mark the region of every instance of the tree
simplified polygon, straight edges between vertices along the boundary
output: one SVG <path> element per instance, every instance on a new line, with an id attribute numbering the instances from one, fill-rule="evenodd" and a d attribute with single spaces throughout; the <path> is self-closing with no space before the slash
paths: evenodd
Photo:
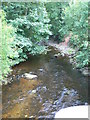
<path id="1" fill-rule="evenodd" d="M 6 5 L 3 4 L 3 8 L 6 12 L 6 14 L 7 22 L 12 24 L 17 30 L 16 34 L 16 38 L 14 42 L 14 45 L 15 47 L 16 45 L 19 56 L 20 57 L 14 58 L 17 59 L 17 63 L 18 63 L 27 59 L 28 58 L 27 54 L 34 54 L 32 55 L 40 54 L 44 52 L 45 52 L 46 48 L 45 46 L 41 46 L 38 44 L 42 41 L 47 41 L 49 39 L 49 35 L 51 35 L 50 26 L 49 21 L 51 20 L 48 17 L 48 16 L 44 3 L 26 3 L 20 2 L 22 3 L 9 3 Z"/>

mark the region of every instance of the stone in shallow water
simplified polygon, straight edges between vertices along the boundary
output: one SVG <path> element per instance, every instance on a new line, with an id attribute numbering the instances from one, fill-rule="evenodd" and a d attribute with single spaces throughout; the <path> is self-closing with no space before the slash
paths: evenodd
<path id="1" fill-rule="evenodd" d="M 27 73 L 24 74 L 24 75 L 26 79 L 35 79 L 39 76 L 33 74 Z"/>
<path id="2" fill-rule="evenodd" d="M 83 70 L 82 73 L 84 76 L 90 76 L 90 74 L 88 70 Z"/>
<path id="3" fill-rule="evenodd" d="M 42 69 L 39 69 L 40 72 L 44 72 L 44 69 L 40 68 Z"/>
<path id="4" fill-rule="evenodd" d="M 32 94 L 33 92 L 35 95 L 36 91 L 37 90 L 32 90 Z"/>
<path id="5" fill-rule="evenodd" d="M 56 58 L 60 56 L 61 54 L 62 53 L 58 53 L 53 56 L 56 57 Z"/>

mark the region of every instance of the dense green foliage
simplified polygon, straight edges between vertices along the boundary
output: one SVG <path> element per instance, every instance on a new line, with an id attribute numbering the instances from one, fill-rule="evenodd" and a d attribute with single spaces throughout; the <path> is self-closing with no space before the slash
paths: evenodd
<path id="1" fill-rule="evenodd" d="M 60 41 L 60 38 L 59 31 L 61 27 L 61 17 L 62 9 L 61 5 L 63 4 L 57 2 L 55 3 L 46 3 L 46 7 L 49 17 L 51 21 L 49 22 L 52 24 L 51 28 L 52 34 L 53 32 L 52 38 L 53 38 L 58 41 Z"/>
<path id="2" fill-rule="evenodd" d="M 16 56 L 17 62 L 18 63 L 22 61 L 23 61 L 28 58 L 27 54 L 32 54 L 34 55 L 43 53 L 45 50 L 46 49 L 45 46 L 40 46 L 40 42 L 45 40 L 45 41 L 49 39 L 49 35 L 51 35 L 51 33 L 49 29 L 50 28 L 50 24 L 48 24 L 50 20 L 49 19 L 47 14 L 46 9 L 43 3 L 14 3 L 10 3 L 6 5 L 3 5 L 6 13 L 7 22 L 12 24 L 17 30 L 16 35 L 16 39 L 14 41 L 14 47 L 16 46 L 17 51 L 19 56 Z"/>
<path id="3" fill-rule="evenodd" d="M 61 42 L 63 37 L 63 35 L 61 31 L 60 33 L 60 29 L 63 28 L 61 27 L 65 25 L 63 19 L 62 21 L 62 16 L 64 7 L 65 7 L 69 4 L 66 2 L 67 3 L 55 2 L 56 3 L 51 2 L 50 3 L 46 3 L 46 7 L 50 20 L 50 22 L 52 26 L 50 30 L 52 31 L 53 35 L 52 34 L 52 39 L 57 40 L 55 41 Z"/>
<path id="4" fill-rule="evenodd" d="M 71 31 L 72 33 L 71 41 L 70 41 L 72 46 L 77 50 L 76 56 L 75 58 L 77 63 L 77 67 L 81 68 L 82 67 L 87 66 L 89 61 L 88 60 L 89 55 L 88 51 L 89 53 L 88 42 L 89 42 L 88 39 L 88 3 L 78 2 L 74 3 L 68 5 L 70 6 L 65 7 L 64 11 L 63 9 L 62 17 L 63 21 L 65 24 L 60 30 L 60 32 L 62 32 L 65 36 L 65 34 L 68 35 Z"/>
<path id="5" fill-rule="evenodd" d="M 33 55 L 45 53 L 46 49 L 48 48 L 43 45 L 42 46 L 43 41 L 48 41 L 50 38 L 55 40 L 59 42 L 63 41 L 64 36 L 68 36 L 71 32 L 72 34 L 70 42 L 70 46 L 74 48 L 77 52 L 74 58 L 76 60 L 77 64 L 76 66 L 79 68 L 85 67 L 89 65 L 89 61 L 88 59 L 90 50 L 88 44 L 89 44 L 88 37 L 88 3 L 84 2 L 79 2 L 79 0 L 75 0 L 74 3 L 71 1 L 68 3 L 58 3 L 60 2 L 47 3 L 41 2 L 31 3 L 26 2 L 25 4 L 24 2 L 18 3 L 20 2 L 14 3 L 3 3 L 2 8 L 5 11 L 1 12 L 0 10 L 0 28 L 2 25 L 2 28 L 0 32 L 2 32 L 2 36 L 0 36 L 0 70 L 1 68 L 0 75 L 0 79 L 3 79 L 2 76 L 6 76 L 10 70 L 10 66 L 17 64 L 28 59 L 28 55 Z"/>
<path id="6" fill-rule="evenodd" d="M 5 15 L 4 11 L 0 10 L 0 29 L 1 27 L 0 36 L 0 81 L 3 79 L 4 80 L 3 76 L 4 78 L 8 73 L 9 71 L 10 73 L 10 67 L 12 63 L 12 60 L 11 59 L 17 54 L 14 50 L 13 48 L 12 50 L 12 43 L 14 39 L 15 30 L 11 25 L 7 25 L 6 21 L 5 20 Z"/>

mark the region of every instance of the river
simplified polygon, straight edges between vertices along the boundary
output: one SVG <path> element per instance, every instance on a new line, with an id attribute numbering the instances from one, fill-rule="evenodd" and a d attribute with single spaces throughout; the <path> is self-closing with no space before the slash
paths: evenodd
<path id="1" fill-rule="evenodd" d="M 88 78 L 83 76 L 82 75 L 82 74 L 75 69 L 74 70 L 72 66 L 69 62 L 69 61 L 68 57 L 63 57 L 61 56 L 56 58 L 54 55 L 59 52 L 52 49 L 52 51 L 50 51 L 45 55 L 34 56 L 30 56 L 28 60 L 27 61 L 13 67 L 13 71 L 11 76 L 7 79 L 11 79 L 14 81 L 12 82 L 2 86 L 2 107 L 3 105 L 2 116 L 4 118 L 54 118 L 55 113 L 59 110 L 70 106 L 74 106 L 88 104 Z M 30 73 L 35 74 L 39 77 L 38 78 L 34 80 L 27 80 L 26 78 L 22 77 L 24 73 Z"/>

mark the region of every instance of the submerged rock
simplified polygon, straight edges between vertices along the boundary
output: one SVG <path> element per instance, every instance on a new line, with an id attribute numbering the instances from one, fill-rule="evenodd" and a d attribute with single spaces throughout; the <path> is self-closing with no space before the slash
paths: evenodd
<path id="1" fill-rule="evenodd" d="M 42 68 L 38 70 L 41 72 L 44 70 Z"/>
<path id="2" fill-rule="evenodd" d="M 54 57 L 56 57 L 56 58 L 62 55 L 59 53 L 57 54 L 55 54 Z"/>
<path id="3" fill-rule="evenodd" d="M 26 79 L 35 79 L 39 76 L 33 74 L 27 73 L 25 73 L 24 76 Z"/>
<path id="4" fill-rule="evenodd" d="M 41 72 L 45 72 L 45 70 L 41 68 L 38 70 Z"/>
<path id="5" fill-rule="evenodd" d="M 90 74 L 88 70 L 83 70 L 82 73 L 84 76 L 90 76 Z"/>

